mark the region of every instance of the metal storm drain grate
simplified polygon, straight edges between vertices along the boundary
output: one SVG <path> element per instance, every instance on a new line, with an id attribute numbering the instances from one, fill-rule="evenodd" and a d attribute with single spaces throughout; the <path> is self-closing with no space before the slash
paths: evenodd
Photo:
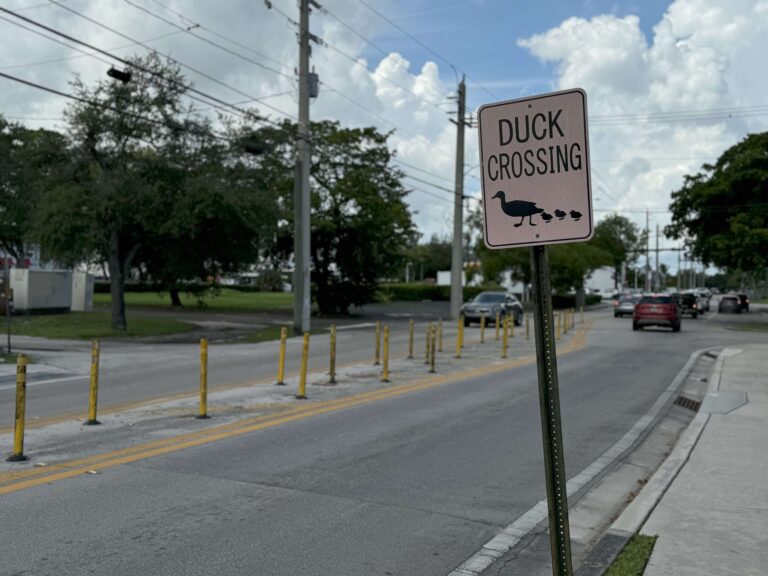
<path id="1" fill-rule="evenodd" d="M 693 400 L 681 395 L 675 400 L 674 404 L 689 410 L 696 412 L 699 410 L 701 403 L 700 401 Z"/>

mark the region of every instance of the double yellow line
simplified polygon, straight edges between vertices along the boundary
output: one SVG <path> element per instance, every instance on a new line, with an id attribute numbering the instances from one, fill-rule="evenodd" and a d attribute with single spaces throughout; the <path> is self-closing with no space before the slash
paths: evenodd
<path id="1" fill-rule="evenodd" d="M 0 495 L 6 494 L 74 477 L 93 470 L 101 470 L 219 441 L 308 418 L 404 395 L 461 381 L 504 371 L 535 362 L 535 356 L 527 356 L 515 360 L 455 373 L 424 378 L 414 382 L 323 402 L 293 406 L 275 414 L 263 415 L 168 438 L 50 466 L 0 474 Z M 591 326 L 589 322 L 584 324 L 567 345 L 558 351 L 558 355 L 570 353 L 582 349 L 586 344 L 587 332 Z"/>

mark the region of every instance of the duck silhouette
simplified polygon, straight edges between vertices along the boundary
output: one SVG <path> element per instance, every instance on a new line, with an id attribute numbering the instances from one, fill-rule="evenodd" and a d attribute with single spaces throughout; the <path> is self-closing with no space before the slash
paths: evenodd
<path id="1" fill-rule="evenodd" d="M 582 216 L 582 215 L 580 212 L 573 210 L 570 211 L 570 215 L 575 221 L 579 221 Z"/>
<path id="2" fill-rule="evenodd" d="M 535 203 L 522 200 L 514 200 L 506 201 L 504 191 L 498 191 L 492 198 L 500 198 L 502 211 L 507 215 L 511 217 L 520 217 L 521 221 L 513 225 L 516 227 L 522 226 L 525 217 L 529 217 L 529 225 L 535 226 L 531 219 L 534 214 L 544 213 L 544 209 L 537 207 Z"/>
<path id="3" fill-rule="evenodd" d="M 544 222 L 546 223 L 550 222 L 553 218 L 553 216 L 552 215 L 545 212 L 544 211 L 541 215 L 542 220 L 546 221 Z"/>
<path id="4" fill-rule="evenodd" d="M 565 211 L 558 209 L 557 208 L 554 212 L 554 214 L 558 219 L 563 220 L 567 214 Z"/>

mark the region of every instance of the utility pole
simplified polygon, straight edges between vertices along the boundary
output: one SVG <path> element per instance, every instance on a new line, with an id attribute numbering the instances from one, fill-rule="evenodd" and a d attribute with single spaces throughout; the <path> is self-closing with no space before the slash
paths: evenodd
<path id="1" fill-rule="evenodd" d="M 681 276 L 682 272 L 681 265 L 681 253 L 682 252 L 678 251 L 677 256 L 677 291 L 680 292 L 681 290 Z"/>
<path id="2" fill-rule="evenodd" d="M 310 324 L 310 191 L 309 182 L 310 164 L 309 71 L 310 43 L 309 22 L 309 0 L 300 0 L 299 41 L 300 50 L 299 57 L 299 110 L 298 135 L 296 149 L 294 191 L 294 276 L 293 280 L 294 298 L 294 309 L 293 314 L 294 332 L 299 335 L 310 331 Z"/>
<path id="3" fill-rule="evenodd" d="M 650 276 L 650 269 L 651 271 L 650 262 L 649 239 L 649 212 L 647 209 L 646 214 L 646 263 L 645 286 L 645 291 L 649 293 L 651 289 Z"/>
<path id="4" fill-rule="evenodd" d="M 655 265 L 654 286 L 657 291 L 658 287 L 658 283 L 660 282 L 659 257 L 659 225 L 657 222 L 656 227 L 656 234 Z"/>
<path id="5" fill-rule="evenodd" d="M 460 314 L 460 308 L 463 301 L 463 189 L 464 167 L 464 140 L 465 118 L 465 86 L 464 75 L 458 86 L 458 106 L 456 123 L 457 127 L 457 142 L 455 176 L 454 221 L 451 272 L 451 289 L 450 312 L 451 318 L 457 319 Z"/>

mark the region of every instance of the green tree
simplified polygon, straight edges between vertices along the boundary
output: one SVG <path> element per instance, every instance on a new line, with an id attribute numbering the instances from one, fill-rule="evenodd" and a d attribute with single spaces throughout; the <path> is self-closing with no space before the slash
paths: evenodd
<path id="1" fill-rule="evenodd" d="M 19 266 L 23 266 L 25 259 L 29 252 L 29 245 L 34 242 L 34 217 L 42 195 L 68 160 L 66 140 L 64 136 L 54 131 L 40 129 L 32 131 L 17 123 L 9 123 L 0 116 L 0 247 L 14 258 Z"/>
<path id="2" fill-rule="evenodd" d="M 637 261 L 639 252 L 643 245 L 645 236 L 640 231 L 636 225 L 627 218 L 618 214 L 611 214 L 598 223 L 595 229 L 595 236 L 591 243 L 609 254 L 611 259 L 610 264 L 613 266 L 616 280 L 620 279 L 622 267 L 625 263 L 630 265 Z"/>
<path id="3" fill-rule="evenodd" d="M 409 262 L 413 265 L 414 271 L 411 276 L 412 278 L 417 277 L 421 279 L 428 278 L 437 278 L 437 271 L 446 271 L 451 269 L 452 247 L 452 242 L 447 239 L 441 239 L 438 235 L 433 234 L 429 242 L 415 245 L 408 249 L 407 257 Z"/>
<path id="4" fill-rule="evenodd" d="M 388 135 L 379 133 L 374 128 L 344 129 L 336 122 L 326 121 L 312 124 L 311 209 L 311 248 L 313 293 L 320 314 L 347 313 L 351 305 L 360 305 L 372 301 L 379 281 L 397 274 L 405 264 L 407 247 L 415 242 L 416 235 L 408 208 L 404 200 L 407 193 L 401 183 L 402 173 L 392 166 L 393 153 L 387 146 Z M 257 148 L 263 152 L 257 160 L 265 187 L 278 197 L 278 218 L 276 240 L 272 248 L 272 259 L 286 261 L 293 251 L 293 167 L 296 126 L 286 121 L 280 128 L 262 128 L 254 137 Z"/>
<path id="5" fill-rule="evenodd" d="M 697 175 L 686 175 L 682 188 L 672 193 L 672 222 L 664 231 L 671 237 L 684 239 L 696 259 L 730 270 L 740 269 L 751 273 L 768 268 L 768 132 L 749 136 L 723 153 L 713 165 L 705 164 Z"/>
<path id="6" fill-rule="evenodd" d="M 549 247 L 550 277 L 552 288 L 563 293 L 573 288 L 582 289 L 584 277 L 593 270 L 612 263 L 611 254 L 596 242 L 592 241 L 569 244 L 557 244 Z M 483 220 L 481 205 L 470 216 L 471 225 L 481 232 L 477 241 L 475 249 L 481 264 L 485 281 L 490 282 L 499 282 L 502 272 L 510 271 L 512 280 L 519 281 L 527 285 L 532 281 L 530 248 L 516 248 L 492 250 L 485 246 L 482 233 Z"/>
<path id="7" fill-rule="evenodd" d="M 185 289 L 189 280 L 198 279 L 204 281 L 237 271 L 259 260 L 261 248 L 273 234 L 277 217 L 276 205 L 264 186 L 259 172 L 249 165 L 245 150 L 237 141 L 227 143 L 211 139 L 205 131 L 187 131 L 180 134 L 177 140 L 161 148 L 154 180 L 161 184 L 165 218 L 152 231 L 153 241 L 143 245 L 137 257 L 154 283 L 170 293 L 173 306 L 181 306 L 179 292 Z"/>
<path id="8" fill-rule="evenodd" d="M 167 183 L 158 176 L 163 147 L 175 142 L 180 132 L 201 129 L 199 124 L 186 118 L 180 99 L 186 88 L 179 69 L 153 55 L 133 58 L 132 79 L 126 83 L 106 79 L 89 88 L 78 78 L 71 83 L 79 99 L 66 110 L 71 146 L 71 165 L 67 177 L 48 191 L 43 202 L 39 224 L 41 242 L 47 256 L 74 263 L 94 259 L 108 262 L 112 299 L 112 328 L 127 330 L 124 297 L 125 280 L 141 248 L 152 244 L 154 232 L 168 219 Z"/>

